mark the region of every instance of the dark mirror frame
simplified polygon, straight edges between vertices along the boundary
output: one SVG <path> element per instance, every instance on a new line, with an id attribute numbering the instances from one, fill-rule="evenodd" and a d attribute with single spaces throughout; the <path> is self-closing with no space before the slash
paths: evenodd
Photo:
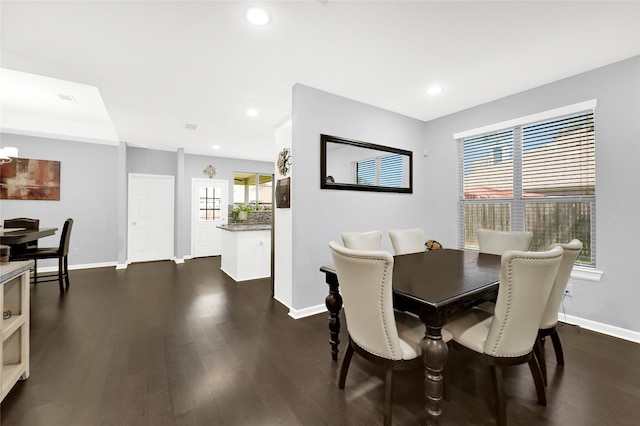
<path id="1" fill-rule="evenodd" d="M 321 163 L 320 172 L 320 185 L 321 189 L 351 190 L 360 191 L 386 192 L 401 193 L 413 193 L 413 155 L 412 151 L 380 145 L 354 140 L 329 135 L 321 134 L 320 143 L 320 159 Z M 327 143 L 333 143 L 349 145 L 374 150 L 398 154 L 409 157 L 409 187 L 398 187 L 378 186 L 354 184 L 327 181 Z"/>

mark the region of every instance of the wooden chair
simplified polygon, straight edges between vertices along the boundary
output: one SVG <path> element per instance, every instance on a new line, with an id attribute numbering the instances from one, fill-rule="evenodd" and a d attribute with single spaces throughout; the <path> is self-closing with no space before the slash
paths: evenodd
<path id="1" fill-rule="evenodd" d="M 50 259 L 54 258 L 58 259 L 58 270 L 56 274 L 46 276 L 38 278 L 37 268 L 34 268 L 33 281 L 34 285 L 40 282 L 58 281 L 61 293 L 65 291 L 65 283 L 67 291 L 69 289 L 68 256 L 71 231 L 73 224 L 73 219 L 70 218 L 65 221 L 61 235 L 59 247 L 39 248 L 21 253 L 16 256 L 16 260 L 34 260 L 34 263 L 41 259 Z"/>
<path id="2" fill-rule="evenodd" d="M 502 256 L 501 265 L 501 277 L 494 315 L 481 309 L 475 309 L 445 325 L 445 329 L 453 335 L 452 346 L 465 355 L 489 365 L 493 384 L 497 425 L 506 426 L 506 403 L 504 395 L 502 379 L 502 367 L 527 363 L 534 378 L 539 403 L 546 406 L 546 396 L 542 374 L 533 354 L 536 343 L 538 328 L 562 258 L 563 250 L 560 246 L 545 252 L 506 251 Z"/>
<path id="3" fill-rule="evenodd" d="M 381 235 L 380 231 L 369 231 L 367 232 L 343 232 L 341 235 L 344 247 L 357 250 L 382 250 L 381 243 Z"/>
<path id="4" fill-rule="evenodd" d="M 424 230 L 421 228 L 410 228 L 412 229 L 393 230 L 389 230 L 389 234 L 395 254 L 398 255 L 421 252 L 426 251 L 424 235 Z"/>
<path id="5" fill-rule="evenodd" d="M 39 230 L 39 219 L 25 218 L 14 218 L 12 219 L 5 219 L 3 224 L 4 228 L 23 228 L 26 230 Z M 11 249 L 12 253 L 11 254 L 23 252 L 29 250 L 38 248 L 38 243 L 37 238 L 36 240 L 23 244 L 13 245 Z"/>
<path id="6" fill-rule="evenodd" d="M 349 336 L 349 342 L 340 371 L 339 382 L 339 389 L 344 389 L 348 370 L 354 352 L 372 362 L 383 365 L 385 369 L 385 397 L 383 409 L 384 426 L 391 425 L 393 371 L 420 367 L 424 365 L 421 355 L 421 341 L 425 334 L 425 325 L 416 318 L 393 310 L 392 281 L 394 260 L 392 254 L 386 251 L 356 250 L 348 249 L 333 241 L 329 245 L 340 286 L 340 291 L 344 300 L 344 308 Z M 449 340 L 452 336 L 443 331 L 443 339 Z"/>
<path id="7" fill-rule="evenodd" d="M 552 244 L 550 248 L 557 246 L 562 247 L 564 252 L 560 266 L 550 295 L 544 311 L 539 329 L 536 349 L 535 354 L 538 360 L 542 373 L 545 384 L 547 384 L 547 377 L 544 347 L 546 337 L 551 337 L 556 358 L 557 365 L 564 366 L 564 357 L 561 342 L 557 331 L 558 315 L 562 299 L 564 296 L 569 278 L 574 265 L 582 249 L 583 245 L 580 240 L 575 239 L 566 244 Z"/>

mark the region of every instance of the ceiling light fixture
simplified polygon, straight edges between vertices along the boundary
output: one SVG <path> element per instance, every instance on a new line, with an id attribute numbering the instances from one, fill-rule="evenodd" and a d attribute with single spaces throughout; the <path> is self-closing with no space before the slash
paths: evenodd
<path id="1" fill-rule="evenodd" d="M 428 94 L 431 95 L 436 95 L 442 92 L 442 87 L 438 86 L 431 86 L 427 91 Z"/>
<path id="2" fill-rule="evenodd" d="M 249 117 L 250 116 L 254 117 L 258 115 L 258 111 L 255 109 L 248 109 L 246 113 Z"/>
<path id="3" fill-rule="evenodd" d="M 214 150 L 219 150 L 220 148 L 220 146 L 218 145 L 213 145 L 210 147 Z"/>
<path id="4" fill-rule="evenodd" d="M 15 147 L 6 147 L 4 148 L 0 148 L 0 164 L 6 164 L 11 162 L 13 158 L 17 158 L 18 156 L 18 149 Z"/>
<path id="5" fill-rule="evenodd" d="M 246 14 L 246 19 L 251 23 L 258 26 L 262 26 L 268 23 L 270 19 L 269 15 L 264 10 L 257 8 L 253 8 L 248 10 Z"/>
<path id="6" fill-rule="evenodd" d="M 65 94 L 58 94 L 58 97 L 62 100 L 72 102 L 77 102 L 75 98 L 71 95 Z"/>

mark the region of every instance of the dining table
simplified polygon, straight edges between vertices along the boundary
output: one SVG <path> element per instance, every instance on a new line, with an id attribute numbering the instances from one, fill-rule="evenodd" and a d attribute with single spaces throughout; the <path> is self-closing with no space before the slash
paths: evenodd
<path id="1" fill-rule="evenodd" d="M 417 315 L 426 326 L 425 335 L 421 342 L 422 355 L 425 366 L 425 388 L 427 421 L 427 425 L 437 425 L 442 414 L 441 404 L 443 389 L 443 370 L 449 356 L 448 347 L 442 338 L 442 328 L 450 317 L 486 301 L 495 301 L 499 285 L 501 269 L 501 256 L 481 253 L 475 250 L 441 249 L 394 256 L 394 263 L 392 281 L 394 308 Z M 329 327 L 331 354 L 333 360 L 337 360 L 340 328 L 340 311 L 342 307 L 342 297 L 340 296 L 338 276 L 334 265 L 327 265 L 319 268 L 325 275 L 325 280 L 329 287 L 329 293 L 325 301 L 329 314 Z"/>
<path id="2" fill-rule="evenodd" d="M 41 228 L 37 230 L 29 230 L 22 228 L 0 228 L 0 243 L 6 245 L 12 246 L 13 245 L 22 244 L 46 237 L 54 235 L 58 228 L 55 227 L 51 228 Z"/>

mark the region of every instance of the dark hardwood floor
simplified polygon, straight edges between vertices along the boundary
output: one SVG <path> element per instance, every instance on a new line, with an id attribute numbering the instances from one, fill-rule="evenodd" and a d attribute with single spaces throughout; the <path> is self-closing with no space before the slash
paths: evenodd
<path id="1" fill-rule="evenodd" d="M 283 306 L 271 298 L 268 279 L 236 283 L 221 272 L 219 258 L 188 260 L 179 266 L 171 262 L 136 263 L 121 272 L 111 268 L 70 271 L 70 292 L 60 297 L 57 285 L 46 283 L 31 288 L 31 377 L 17 384 L 1 404 L 1 426 L 114 425 L 374 425 L 382 424 L 383 370 L 356 356 L 352 362 L 344 392 L 337 389 L 339 363 L 331 361 L 326 314 L 293 321 Z M 504 375 L 509 425 L 640 425 L 640 345 L 565 325 L 559 331 L 565 351 L 566 367 L 557 369 L 551 345 L 547 345 L 549 383 L 547 408 L 537 405 L 533 381 L 526 365 L 509 368 Z M 494 425 L 489 369 L 471 364 L 453 350 L 447 367 L 449 400 L 443 402 L 442 425 Z M 425 425 L 423 379 L 422 370 L 397 372 L 394 385 L 393 423 L 397 425 Z M 340 362 L 347 339 L 343 321 Z M 318 286 L 326 286 L 318 272 Z"/>

